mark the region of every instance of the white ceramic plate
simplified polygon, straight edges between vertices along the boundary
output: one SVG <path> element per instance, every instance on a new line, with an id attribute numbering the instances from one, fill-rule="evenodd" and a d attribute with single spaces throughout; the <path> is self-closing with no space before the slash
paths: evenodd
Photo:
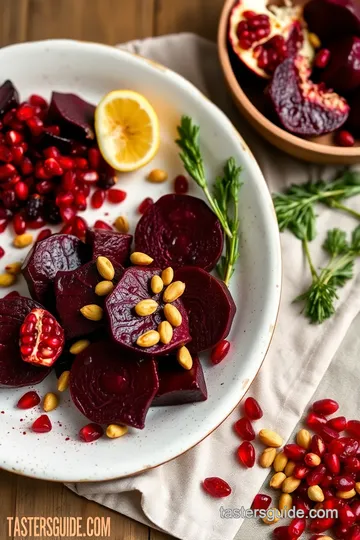
<path id="1" fill-rule="evenodd" d="M 23 100 L 34 92 L 49 98 L 52 90 L 76 93 L 95 104 L 109 91 L 120 88 L 132 89 L 142 93 L 150 100 L 159 115 L 161 130 L 161 148 L 154 161 L 140 171 L 120 176 L 118 186 L 128 192 L 127 200 L 120 205 L 107 205 L 96 211 L 90 209 L 83 214 L 91 226 L 97 218 L 110 222 L 120 214 L 128 215 L 133 231 L 138 218 L 137 207 L 146 195 L 155 199 L 172 190 L 172 182 L 154 186 L 145 180 L 148 171 L 157 166 L 167 170 L 171 179 L 183 171 L 174 139 L 181 114 L 188 114 L 201 126 L 201 142 L 209 178 L 213 179 L 220 173 L 225 160 L 232 155 L 243 168 L 240 208 L 241 224 L 241 256 L 231 283 L 231 291 L 237 306 L 237 312 L 229 339 L 232 343 L 231 354 L 218 366 L 212 368 L 206 355 L 202 357 L 209 397 L 205 403 L 150 409 L 144 431 L 132 429 L 126 437 L 116 440 L 102 439 L 88 445 L 78 440 L 78 430 L 88 422 L 75 408 L 67 395 L 62 396 L 61 406 L 50 414 L 54 429 L 48 434 L 36 435 L 29 430 L 33 420 L 41 414 L 40 407 L 24 412 L 14 406 L 27 389 L 0 389 L 0 466 L 5 469 L 33 477 L 61 481 L 100 481 L 133 474 L 161 464 L 183 453 L 211 433 L 232 411 L 246 392 L 260 367 L 268 348 L 276 322 L 281 286 L 281 267 L 279 233 L 271 199 L 261 172 L 245 143 L 225 116 L 192 85 L 177 74 L 143 59 L 104 45 L 59 40 L 20 44 L 0 49 L 0 62 L 3 77 L 11 79 L 18 88 Z M 0 243 L 7 252 L 0 265 L 19 260 L 19 251 L 11 247 L 11 234 L 7 232 L 0 237 Z M 35 389 L 42 395 L 57 388 L 54 373 Z M 191 195 L 202 196 L 201 190 L 191 181 Z M 29 294 L 23 282 L 20 291 Z"/>

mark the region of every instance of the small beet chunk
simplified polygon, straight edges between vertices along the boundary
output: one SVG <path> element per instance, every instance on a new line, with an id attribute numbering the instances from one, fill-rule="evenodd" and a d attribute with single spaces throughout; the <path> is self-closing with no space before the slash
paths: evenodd
<path id="1" fill-rule="evenodd" d="M 141 429 L 144 427 L 146 415 L 159 386 L 156 368 L 156 363 L 152 358 L 146 359 L 135 358 L 119 347 L 107 341 L 92 344 L 77 356 L 71 370 L 70 389 L 72 399 L 77 408 L 91 421 L 101 424 L 123 424 Z"/>
<path id="2" fill-rule="evenodd" d="M 349 107 L 345 99 L 336 94 L 325 89 L 309 80 L 311 70 L 308 61 L 304 58 L 299 56 L 294 59 L 290 57 L 277 67 L 272 80 L 267 90 L 270 103 L 281 125 L 289 132 L 303 137 L 317 136 L 334 131 L 344 124 L 349 114 Z"/>
<path id="3" fill-rule="evenodd" d="M 94 129 L 94 120 L 95 106 L 85 101 L 75 94 L 67 93 L 53 92 L 49 110 L 49 118 L 54 124 L 58 124 L 62 128 L 62 132 L 67 135 L 76 140 L 90 139 L 91 140 L 95 138 Z"/>
<path id="4" fill-rule="evenodd" d="M 173 329 L 173 336 L 171 342 L 167 344 L 160 343 L 146 348 L 139 347 L 136 342 L 139 337 L 148 331 L 157 329 L 159 324 L 165 319 L 163 311 L 164 304 L 161 294 L 153 294 L 150 287 L 151 278 L 155 275 L 161 275 L 161 270 L 155 268 L 131 267 L 126 270 L 115 289 L 106 299 L 105 308 L 110 327 L 110 333 L 115 342 L 138 354 L 155 356 L 167 354 L 191 341 L 187 313 L 180 298 L 172 303 L 180 312 L 182 316 L 182 322 L 180 326 Z M 151 315 L 141 317 L 136 314 L 134 308 L 141 301 L 151 298 L 159 304 L 157 310 Z"/>
<path id="5" fill-rule="evenodd" d="M 188 403 L 203 401 L 207 400 L 207 390 L 202 367 L 198 356 L 193 356 L 193 367 L 189 370 L 185 370 L 180 366 L 175 357 L 170 356 L 159 360 L 158 365 L 159 388 L 151 406 L 157 406 L 178 405 Z"/>
<path id="6" fill-rule="evenodd" d="M 40 308 L 39 304 L 28 298 L 18 296 L 0 300 L 0 385 L 12 387 L 17 387 L 28 386 L 40 383 L 51 371 L 49 368 L 34 366 L 23 361 L 20 354 L 19 339 L 20 329 L 26 316 L 35 308 Z"/>
<path id="7" fill-rule="evenodd" d="M 304 6 L 304 17 L 309 26 L 311 32 L 315 33 L 325 44 L 328 40 L 333 40 L 341 36 L 346 36 L 355 34 L 360 36 L 360 7 L 357 1 L 349 0 L 311 0 Z"/>
<path id="8" fill-rule="evenodd" d="M 228 289 L 223 282 L 214 277 L 201 268 L 191 267 L 185 267 L 176 271 L 175 275 L 175 279 L 185 282 L 185 291 L 181 298 L 189 317 L 190 333 L 193 341 L 188 345 L 191 352 L 198 353 L 209 349 L 213 347 L 222 340 L 226 338 L 230 331 L 233 319 L 236 312 L 236 307 L 234 302 Z"/>
<path id="9" fill-rule="evenodd" d="M 46 131 L 44 131 L 41 136 L 37 144 L 38 148 L 45 149 L 53 146 L 57 148 L 61 153 L 65 155 L 69 155 L 71 151 L 73 143 L 73 139 L 62 137 Z"/>
<path id="10" fill-rule="evenodd" d="M 138 223 L 135 233 L 135 250 L 146 253 L 154 259 L 154 264 L 162 268 L 170 266 L 175 269 L 186 265 L 197 266 L 209 271 L 213 269 L 221 255 L 223 247 L 223 233 L 221 225 L 218 219 L 205 202 L 200 199 L 187 195 L 168 194 L 162 197 L 155 203 L 149 207 Z"/>
<path id="11" fill-rule="evenodd" d="M 17 90 L 13 84 L 10 80 L 6 80 L 0 88 L 0 116 L 4 115 L 6 112 L 15 107 L 19 104 L 19 95 Z"/>
<path id="12" fill-rule="evenodd" d="M 104 318 L 100 321 L 92 321 L 83 316 L 80 309 L 86 305 L 95 304 L 103 307 L 105 300 L 105 296 L 100 296 L 95 293 L 95 288 L 97 284 L 103 280 L 97 269 L 95 261 L 92 261 L 72 271 L 58 272 L 54 283 L 56 302 L 56 309 L 64 329 L 66 338 L 71 339 L 77 337 L 84 336 L 98 330 L 104 326 L 105 322 Z M 117 283 L 123 273 L 123 268 L 116 264 L 115 271 L 114 283 Z"/>
<path id="13" fill-rule="evenodd" d="M 56 275 L 58 271 L 72 271 L 74 270 L 89 260 L 88 247 L 75 236 L 63 234 L 55 234 L 41 241 L 37 242 L 29 253 L 23 265 L 22 271 L 29 288 L 30 293 L 33 299 L 41 303 L 51 311 L 54 309 L 55 302 L 53 284 Z"/>
<path id="14" fill-rule="evenodd" d="M 320 80 L 328 86 L 341 94 L 346 94 L 355 91 L 360 85 L 360 38 L 353 36 L 348 36 L 347 38 L 343 38 L 333 43 L 328 47 L 330 51 L 330 60 L 326 68 L 320 72 Z"/>
<path id="15" fill-rule="evenodd" d="M 98 256 L 104 256 L 110 259 L 114 263 L 122 265 L 126 264 L 129 260 L 131 244 L 132 244 L 132 235 L 120 233 L 112 230 L 98 229 L 88 229 L 86 236 L 86 242 L 92 247 L 92 258 L 96 260 Z"/>

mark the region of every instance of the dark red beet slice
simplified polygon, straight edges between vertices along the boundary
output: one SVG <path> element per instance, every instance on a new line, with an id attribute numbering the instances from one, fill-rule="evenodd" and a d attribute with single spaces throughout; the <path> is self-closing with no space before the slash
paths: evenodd
<path id="1" fill-rule="evenodd" d="M 53 287 L 53 281 L 58 271 L 69 271 L 74 270 L 89 260 L 89 256 L 88 247 L 75 236 L 63 234 L 55 234 L 35 244 L 24 262 L 22 271 L 28 285 L 31 296 L 49 309 L 53 310 L 55 301 Z"/>
<path id="2" fill-rule="evenodd" d="M 66 138 L 64 137 L 58 136 L 52 133 L 44 132 L 39 139 L 39 141 L 37 144 L 38 147 L 44 149 L 54 145 L 59 151 L 65 155 L 70 154 L 73 144 L 73 139 Z"/>
<path id="3" fill-rule="evenodd" d="M 299 136 L 317 136 L 334 131 L 344 124 L 349 114 L 349 107 L 346 101 L 337 94 L 326 89 L 323 84 L 316 85 L 309 78 L 311 71 L 307 59 L 298 56 L 294 58 L 288 58 L 277 67 L 267 91 L 271 106 L 279 121 L 286 130 Z"/>
<path id="4" fill-rule="evenodd" d="M 64 134 L 75 140 L 82 139 L 94 139 L 94 118 L 95 106 L 83 100 L 78 96 L 74 94 L 68 93 L 53 92 L 49 110 L 49 117 L 53 123 L 60 125 Z"/>
<path id="5" fill-rule="evenodd" d="M 71 396 L 76 407 L 91 421 L 101 424 L 108 424 L 112 423 L 129 425 L 140 429 L 144 427 L 146 414 L 157 391 L 159 384 L 156 367 L 156 362 L 151 358 L 147 359 L 133 358 L 129 353 L 112 343 L 107 341 L 94 343 L 77 356 L 71 370 L 70 385 Z"/>
<path id="6" fill-rule="evenodd" d="M 188 347 L 193 353 L 197 353 L 210 349 L 227 336 L 230 331 L 233 319 L 236 312 L 236 307 L 232 297 L 228 289 L 223 282 L 204 271 L 203 269 L 191 267 L 185 267 L 176 271 L 175 279 L 182 281 L 187 285 L 181 298 L 189 316 L 190 333 L 192 340 Z"/>
<path id="7" fill-rule="evenodd" d="M 20 328 L 25 318 L 30 312 L 33 309 L 41 306 L 29 298 L 19 297 L 14 297 L 0 300 L 0 385 L 12 387 L 20 387 L 30 385 L 38 384 L 50 373 L 51 369 L 32 365 L 23 361 L 20 354 L 19 343 L 19 336 Z"/>
<path id="8" fill-rule="evenodd" d="M 1 116 L 11 109 L 15 107 L 19 104 L 19 96 L 17 90 L 11 81 L 7 79 L 0 88 L 0 114 Z"/>
<path id="9" fill-rule="evenodd" d="M 349 36 L 340 39 L 333 43 L 328 47 L 331 53 L 330 59 L 329 63 L 325 69 L 320 71 L 320 79 L 329 87 L 342 94 L 346 94 L 353 91 L 360 86 L 360 38 L 353 36 Z"/>
<path id="10" fill-rule="evenodd" d="M 164 268 L 170 266 L 175 269 L 185 265 L 197 266 L 209 271 L 213 269 L 221 255 L 223 248 L 223 232 L 220 222 L 203 200 L 187 195 L 168 194 L 162 197 L 154 204 L 150 206 L 138 223 L 135 233 L 135 250 L 146 253 L 154 259 L 154 265 Z"/>
<path id="11" fill-rule="evenodd" d="M 304 6 L 304 17 L 309 26 L 311 32 L 316 33 L 325 44 L 329 41 L 341 36 L 347 36 L 355 34 L 360 36 L 360 6 L 357 0 L 311 0 Z"/>
<path id="12" fill-rule="evenodd" d="M 132 235 L 119 233 L 114 231 L 99 229 L 89 229 L 87 232 L 86 240 L 92 249 L 92 258 L 95 259 L 99 256 L 104 256 L 108 258 L 113 262 L 123 265 L 127 263 L 129 259 L 132 240 Z"/>
<path id="13" fill-rule="evenodd" d="M 191 370 L 184 370 L 179 364 L 174 356 L 170 356 L 166 358 L 159 360 L 158 365 L 159 388 L 151 406 L 158 406 L 175 405 L 203 401 L 207 400 L 207 390 L 202 367 L 198 356 L 193 356 L 193 366 Z"/>
<path id="14" fill-rule="evenodd" d="M 98 296 L 95 292 L 95 287 L 99 282 L 105 280 L 100 275 L 96 267 L 96 262 L 92 261 L 70 272 L 58 272 L 55 281 L 54 286 L 56 301 L 56 309 L 65 332 L 66 339 L 71 339 L 77 337 L 84 336 L 100 329 L 105 325 L 105 317 L 100 321 L 91 321 L 84 317 L 80 311 L 83 306 L 91 304 L 96 304 L 103 308 L 105 300 L 105 296 Z M 115 271 L 114 284 L 118 282 L 124 271 L 121 266 L 115 265 Z"/>
<path id="15" fill-rule="evenodd" d="M 181 300 L 177 300 L 173 303 L 178 309 L 182 316 L 182 324 L 178 327 L 173 329 L 173 337 L 170 343 L 166 345 L 160 343 L 148 348 L 142 348 L 135 344 L 141 335 L 150 330 L 157 330 L 158 324 L 164 320 L 162 294 L 152 294 L 150 286 L 151 278 L 155 275 L 161 275 L 161 270 L 155 268 L 131 267 L 125 271 L 116 288 L 106 299 L 105 308 L 110 326 L 110 332 L 115 342 L 138 354 L 155 356 L 167 354 L 173 350 L 189 342 L 191 338 L 189 333 L 188 318 Z M 157 310 L 153 315 L 141 317 L 135 313 L 134 308 L 137 303 L 150 297 L 160 304 Z"/>

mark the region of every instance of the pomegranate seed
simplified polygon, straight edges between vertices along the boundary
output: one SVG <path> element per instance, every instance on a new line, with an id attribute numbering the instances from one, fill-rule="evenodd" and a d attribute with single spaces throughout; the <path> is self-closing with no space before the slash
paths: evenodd
<path id="1" fill-rule="evenodd" d="M 313 412 L 310 412 L 306 420 L 306 424 L 310 427 L 315 430 L 317 430 L 327 423 L 327 419 L 324 415 L 320 414 L 317 414 Z"/>
<path id="2" fill-rule="evenodd" d="M 67 192 L 65 193 L 59 193 L 56 198 L 56 205 L 59 207 L 66 207 L 70 206 L 73 202 L 74 200 L 74 196 L 72 192 Z"/>
<path id="3" fill-rule="evenodd" d="M 11 152 L 12 154 L 12 160 L 15 165 L 21 165 L 22 162 L 24 157 L 24 150 L 22 146 L 18 145 L 17 145 L 13 147 Z"/>
<path id="4" fill-rule="evenodd" d="M 6 133 L 5 138 L 6 141 L 9 145 L 14 146 L 12 145 L 17 145 L 23 141 L 23 135 L 17 131 L 13 130 L 11 130 Z"/>
<path id="5" fill-rule="evenodd" d="M 79 434 L 80 439 L 84 442 L 93 442 L 97 440 L 102 436 L 104 432 L 102 427 L 100 425 L 93 423 L 89 423 L 89 424 L 80 429 Z"/>
<path id="6" fill-rule="evenodd" d="M 351 504 L 351 508 L 354 514 L 355 514 L 356 520 L 358 523 L 360 520 L 360 502 L 358 499 Z"/>
<path id="7" fill-rule="evenodd" d="M 65 224 L 60 231 L 60 233 L 65 234 L 72 234 L 73 228 L 72 224 Z"/>
<path id="8" fill-rule="evenodd" d="M 294 477 L 298 479 L 302 479 L 305 478 L 310 471 L 310 469 L 304 465 L 300 464 L 299 464 L 294 468 L 293 475 Z"/>
<path id="9" fill-rule="evenodd" d="M 37 237 L 36 241 L 40 241 L 45 239 L 49 237 L 52 233 L 50 229 L 43 229 L 39 234 Z"/>
<path id="10" fill-rule="evenodd" d="M 360 459 L 359 459 L 355 457 L 347 457 L 343 460 L 344 466 L 344 470 L 348 472 L 359 472 L 360 470 Z"/>
<path id="11" fill-rule="evenodd" d="M 16 205 L 16 201 L 15 192 L 12 190 L 8 189 L 3 195 L 2 198 L 4 206 L 8 209 L 14 208 Z"/>
<path id="12" fill-rule="evenodd" d="M 85 156 L 87 153 L 88 148 L 86 146 L 76 142 L 75 141 L 72 145 L 72 147 L 71 154 L 75 156 Z"/>
<path id="13" fill-rule="evenodd" d="M 33 117 L 34 115 L 34 109 L 30 104 L 24 103 L 17 109 L 16 116 L 19 121 L 23 122 Z"/>
<path id="14" fill-rule="evenodd" d="M 329 453 L 333 453 L 337 455 L 341 455 L 343 453 L 346 446 L 345 442 L 341 440 L 337 439 L 334 440 L 329 443 L 328 448 Z"/>
<path id="15" fill-rule="evenodd" d="M 257 494 L 254 499 L 251 506 L 251 509 L 256 510 L 267 510 L 272 502 L 272 498 L 270 496 L 263 494 Z"/>
<path id="16" fill-rule="evenodd" d="M 288 528 L 289 529 L 290 537 L 294 536 L 297 538 L 302 535 L 306 527 L 306 519 L 304 518 L 294 518 L 291 522 Z"/>
<path id="17" fill-rule="evenodd" d="M 338 476 L 334 477 L 333 482 L 333 484 L 337 490 L 342 491 L 348 491 L 352 490 L 355 486 L 355 482 L 353 478 L 349 475 L 341 475 L 343 476 Z"/>
<path id="18" fill-rule="evenodd" d="M 326 426 L 325 426 L 321 428 L 320 432 L 319 432 L 322 437 L 326 443 L 330 443 L 333 440 L 339 438 L 339 433 L 336 431 Z"/>
<path id="19" fill-rule="evenodd" d="M 43 152 L 45 158 L 52 158 L 56 160 L 61 156 L 61 154 L 58 148 L 54 146 L 53 146 L 46 148 Z"/>
<path id="20" fill-rule="evenodd" d="M 83 170 L 83 171 L 88 169 L 88 160 L 82 157 L 78 157 L 76 158 L 75 159 L 75 165 L 77 169 Z"/>
<path id="21" fill-rule="evenodd" d="M 87 206 L 86 197 L 85 193 L 81 192 L 78 192 L 75 196 L 75 204 L 78 210 L 82 211 L 86 210 Z"/>
<path id="22" fill-rule="evenodd" d="M 174 190 L 176 194 L 185 194 L 187 193 L 189 188 L 189 184 L 187 179 L 184 175 L 179 175 L 175 178 L 174 183 Z"/>
<path id="23" fill-rule="evenodd" d="M 273 538 L 276 540 L 292 540 L 295 538 L 290 534 L 289 527 L 287 526 L 283 526 L 279 527 L 276 527 L 273 531 Z"/>
<path id="24" fill-rule="evenodd" d="M 234 424 L 234 428 L 238 435 L 243 439 L 247 441 L 251 441 L 255 439 L 255 433 L 253 428 L 249 419 L 244 417 L 240 419 Z"/>
<path id="25" fill-rule="evenodd" d="M 0 166 L 0 181 L 3 180 L 7 179 L 16 174 L 16 169 L 12 164 L 8 163 L 9 164 L 1 165 Z"/>
<path id="26" fill-rule="evenodd" d="M 41 180 L 50 178 L 48 174 L 47 174 L 45 170 L 42 162 L 38 161 L 35 166 L 35 175 L 37 179 L 41 179 Z"/>
<path id="27" fill-rule="evenodd" d="M 240 446 L 237 451 L 237 454 L 240 462 L 246 467 L 251 468 L 254 466 L 255 462 L 255 450 L 251 442 L 245 441 L 240 445 Z"/>
<path id="28" fill-rule="evenodd" d="M 326 467 L 323 465 L 319 465 L 319 466 L 312 470 L 310 472 L 307 476 L 306 479 L 308 486 L 312 486 L 320 484 L 326 474 Z"/>
<path id="29" fill-rule="evenodd" d="M 227 482 L 220 478 L 216 477 L 210 477 L 205 479 L 202 483 L 203 489 L 210 495 L 215 498 L 222 498 L 226 497 L 230 495 L 232 490 Z"/>
<path id="30" fill-rule="evenodd" d="M 80 182 L 85 182 L 90 184 L 94 184 L 95 183 L 99 180 L 99 176 L 97 172 L 88 170 L 89 171 L 81 171 L 77 176 L 77 177 Z M 120 201 L 114 201 L 117 202 L 122 202 Z"/>
<path id="31" fill-rule="evenodd" d="M 25 220 L 21 214 L 16 214 L 13 219 L 13 224 L 14 230 L 17 235 L 23 234 L 25 232 L 26 228 L 26 224 Z"/>
<path id="32" fill-rule="evenodd" d="M 96 229 L 113 230 L 113 228 L 108 224 L 101 220 L 97 220 L 94 224 L 94 228 Z"/>
<path id="33" fill-rule="evenodd" d="M 344 539 L 349 537 L 349 527 L 339 523 L 333 527 L 333 531 L 335 534 L 336 538 Z"/>
<path id="34" fill-rule="evenodd" d="M 324 415 L 329 415 L 335 413 L 339 408 L 339 404 L 335 401 L 331 399 L 323 399 L 317 401 L 313 403 L 312 408 L 312 410 L 316 413 Z"/>
<path id="35" fill-rule="evenodd" d="M 314 65 L 318 68 L 320 69 L 324 69 L 327 65 L 329 63 L 331 54 L 329 49 L 324 48 L 319 51 L 318 52 L 315 57 L 314 61 Z"/>
<path id="36" fill-rule="evenodd" d="M 70 223 L 72 223 L 76 215 L 76 213 L 73 207 L 61 207 L 60 209 L 60 213 L 62 221 L 67 224 Z"/>
<path id="37" fill-rule="evenodd" d="M 332 489 L 323 487 L 321 485 L 323 493 L 325 500 L 333 499 L 335 495 L 334 491 Z"/>
<path id="38" fill-rule="evenodd" d="M 211 362 L 215 365 L 220 363 L 227 355 L 229 351 L 230 347 L 230 343 L 226 340 L 222 340 L 215 346 L 211 352 Z"/>
<path id="39" fill-rule="evenodd" d="M 27 200 L 27 199 L 29 195 L 29 189 L 28 185 L 21 181 L 20 181 L 15 184 L 14 189 L 16 197 L 20 200 L 23 201 Z"/>
<path id="40" fill-rule="evenodd" d="M 17 407 L 21 409 L 29 409 L 34 407 L 39 404 L 41 400 L 38 394 L 34 391 L 29 391 L 20 398 L 17 404 Z"/>
<path id="41" fill-rule="evenodd" d="M 51 421 L 47 415 L 41 415 L 40 417 L 36 419 L 32 425 L 32 430 L 37 433 L 46 433 L 51 431 L 52 427 Z"/>
<path id="42" fill-rule="evenodd" d="M 105 191 L 99 189 L 94 192 L 91 198 L 91 204 L 92 208 L 96 209 L 100 208 L 103 204 L 105 199 Z"/>
<path id="43" fill-rule="evenodd" d="M 357 437 L 355 438 L 360 438 L 360 421 L 356 420 L 350 420 L 347 424 L 347 430 L 351 435 Z"/>
<path id="44" fill-rule="evenodd" d="M 73 232 L 78 238 L 83 239 L 85 236 L 88 226 L 85 220 L 81 217 L 77 216 L 74 221 L 73 226 Z"/>
<path id="45" fill-rule="evenodd" d="M 8 125 L 15 119 L 16 115 L 16 110 L 17 109 L 13 108 L 4 115 L 3 119 L 3 123 L 4 125 Z"/>
<path id="46" fill-rule="evenodd" d="M 48 194 L 52 192 L 54 188 L 54 184 L 49 180 L 41 180 L 43 181 L 37 183 L 36 186 L 36 190 L 40 195 L 44 195 Z"/>
<path id="47" fill-rule="evenodd" d="M 26 121 L 26 123 L 31 132 L 33 136 L 38 136 L 42 133 L 44 129 L 42 120 L 39 117 L 35 116 Z M 47 128 L 47 132 L 48 130 L 50 128 Z"/>
<path id="48" fill-rule="evenodd" d="M 77 190 L 81 190 L 82 193 L 87 197 L 89 196 L 90 192 L 90 185 L 85 183 L 85 184 L 80 185 L 76 187 Z"/>
<path id="49" fill-rule="evenodd" d="M 44 169 L 46 174 L 50 176 L 60 176 L 62 175 L 64 171 L 63 170 L 60 166 L 56 159 L 52 158 L 47 158 L 44 162 Z"/>
<path id="50" fill-rule="evenodd" d="M 348 437 L 343 437 L 339 439 L 339 441 L 345 444 L 344 450 L 343 451 L 341 455 L 340 453 L 340 458 L 343 459 L 346 457 L 351 457 L 356 455 L 359 449 L 359 442 L 355 439 Z"/>
<path id="51" fill-rule="evenodd" d="M 24 157 L 20 166 L 21 171 L 24 176 L 27 176 L 33 173 L 34 169 L 33 165 L 31 161 L 28 157 Z"/>
<path id="52" fill-rule="evenodd" d="M 45 225 L 45 219 L 40 216 L 36 218 L 37 219 L 27 221 L 27 227 L 31 229 L 39 229 Z"/>
<path id="53" fill-rule="evenodd" d="M 5 250 L 0 246 L 0 258 L 2 258 L 5 254 Z"/>
<path id="54" fill-rule="evenodd" d="M 354 524 L 356 520 L 356 516 L 351 508 L 348 504 L 343 504 L 338 510 L 338 516 L 341 523 L 346 527 L 350 527 Z"/>
<path id="55" fill-rule="evenodd" d="M 6 162 L 7 163 L 11 162 L 13 157 L 12 154 L 12 153 L 8 147 L 3 144 L 1 144 L 0 147 L 0 161 Z"/>
<path id="56" fill-rule="evenodd" d="M 57 159 L 58 162 L 60 167 L 64 170 L 67 171 L 74 169 L 75 165 L 74 161 L 72 158 L 64 156 L 59 156 Z M 74 174 L 74 178 L 75 180 L 75 176 Z"/>
<path id="57" fill-rule="evenodd" d="M 323 460 L 325 465 L 330 473 L 334 474 L 338 474 L 340 471 L 340 461 L 339 456 L 333 453 L 325 453 L 323 457 Z"/>
<path id="58" fill-rule="evenodd" d="M 288 444 L 284 446 L 284 452 L 287 457 L 293 461 L 299 461 L 303 459 L 305 455 L 306 451 L 307 450 L 303 448 L 296 444 Z"/>
<path id="59" fill-rule="evenodd" d="M 52 126 L 47 126 L 45 129 L 46 132 L 56 136 L 59 136 L 60 134 L 60 127 L 56 125 L 50 125 Z"/>
<path id="60" fill-rule="evenodd" d="M 149 207 L 153 205 L 154 203 L 153 199 L 149 198 L 145 198 L 140 204 L 138 208 L 138 212 L 141 214 L 143 214 L 147 211 Z"/>
<path id="61" fill-rule="evenodd" d="M 48 107 L 48 104 L 46 100 L 42 97 L 38 95 L 34 94 L 30 96 L 29 101 L 30 104 L 35 107 L 39 107 L 43 109 L 44 109 Z"/>
<path id="62" fill-rule="evenodd" d="M 328 421 L 326 425 L 330 428 L 338 432 L 342 432 L 346 429 L 347 423 L 346 418 L 343 416 L 338 416 L 340 417 L 336 417 L 329 420 Z"/>
<path id="63" fill-rule="evenodd" d="M 311 521 L 311 522 L 309 526 L 310 531 L 313 532 L 320 533 L 324 532 L 329 529 L 333 526 L 336 520 L 333 518 L 316 518 Z"/>
<path id="64" fill-rule="evenodd" d="M 360 540 L 360 527 L 357 525 L 355 525 L 351 530 L 347 539 L 348 540 Z"/>
<path id="65" fill-rule="evenodd" d="M 124 191 L 116 189 L 109 189 L 107 192 L 107 197 L 108 201 L 114 204 L 120 203 L 124 201 L 126 199 L 127 193 Z"/>
<path id="66" fill-rule="evenodd" d="M 88 151 L 88 160 L 90 167 L 96 171 L 98 171 L 99 170 L 102 163 L 102 157 L 100 152 L 98 148 L 90 148 Z"/>
<path id="67" fill-rule="evenodd" d="M 64 174 L 61 182 L 62 186 L 65 191 L 71 191 L 75 188 L 76 182 L 76 174 L 72 171 L 69 170 Z"/>
<path id="68" fill-rule="evenodd" d="M 8 224 L 8 222 L 5 218 L 5 220 L 0 220 L 0 233 L 4 232 Z"/>
<path id="69" fill-rule="evenodd" d="M 299 511 L 299 510 L 303 512 L 304 517 L 308 517 L 311 509 L 310 505 L 308 501 L 302 499 L 296 495 L 294 495 L 293 500 L 293 506 L 295 506 L 296 510 Z M 305 496 L 307 497 L 307 489 L 306 492 Z"/>
<path id="70" fill-rule="evenodd" d="M 249 397 L 245 400 L 244 407 L 245 413 L 248 418 L 252 420 L 257 420 L 263 417 L 263 412 L 258 402 L 258 401 L 251 397 Z"/>
<path id="71" fill-rule="evenodd" d="M 335 139 L 336 137 L 336 142 L 339 146 L 346 147 L 350 147 L 354 146 L 355 142 L 355 138 L 354 137 L 349 131 L 345 130 L 341 130 L 336 133 Z"/>

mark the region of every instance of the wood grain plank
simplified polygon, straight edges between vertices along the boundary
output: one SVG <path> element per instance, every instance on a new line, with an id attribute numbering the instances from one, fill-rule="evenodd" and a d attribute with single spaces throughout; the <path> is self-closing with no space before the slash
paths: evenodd
<path id="1" fill-rule="evenodd" d="M 27 38 L 28 0 L 1 0 L 0 5 L 0 11 L 1 15 L 0 22 L 0 46 L 4 46 L 12 43 L 25 41 Z"/>
<path id="2" fill-rule="evenodd" d="M 154 529 L 150 529 L 150 535 L 149 540 L 172 540 L 176 538 L 174 537 L 155 530 Z"/>
<path id="3" fill-rule="evenodd" d="M 29 0 L 28 40 L 32 40 L 52 38 L 68 38 L 106 43 L 111 45 L 132 39 L 145 37 L 152 34 L 153 26 L 154 0 Z"/>
<path id="4" fill-rule="evenodd" d="M 178 0 L 174 1 L 164 0 L 156 0 L 155 11 L 155 35 L 160 35 L 169 33 L 186 32 L 194 32 L 203 36 L 209 39 L 216 40 L 218 22 L 224 0 Z"/>
<path id="5" fill-rule="evenodd" d="M 5 471 L 0 471 L 0 498 L 1 502 L 0 519 L 0 538 L 9 539 L 13 537 L 8 535 L 8 530 L 9 532 L 7 517 L 12 517 L 15 515 L 16 507 L 17 485 L 18 478 L 16 475 L 9 473 Z"/>

